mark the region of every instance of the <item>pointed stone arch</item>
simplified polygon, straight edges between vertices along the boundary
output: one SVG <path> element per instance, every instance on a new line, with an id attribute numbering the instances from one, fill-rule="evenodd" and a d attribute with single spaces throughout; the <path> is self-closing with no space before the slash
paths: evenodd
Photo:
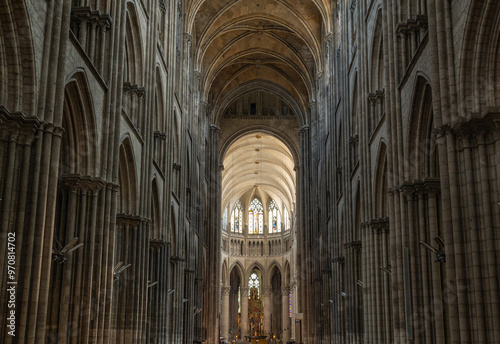
<path id="1" fill-rule="evenodd" d="M 261 285 L 261 287 L 265 285 L 266 285 L 267 281 L 266 277 L 267 271 L 262 264 L 258 261 L 253 261 L 248 267 L 246 271 L 245 278 L 246 279 L 248 280 L 248 278 L 250 275 L 253 269 L 257 269 L 261 272 L 261 276 L 262 280 L 260 281 Z"/>
<path id="2" fill-rule="evenodd" d="M 152 191 L 151 195 L 152 199 L 151 206 L 152 204 L 151 210 L 152 228 L 150 236 L 153 239 L 162 239 L 163 235 L 161 232 L 162 226 L 162 218 L 160 194 L 159 192 L 158 183 L 155 177 L 152 182 Z"/>
<path id="3" fill-rule="evenodd" d="M 374 92 L 383 88 L 385 83 L 384 76 L 385 69 L 383 64 L 384 62 L 384 58 L 383 48 L 384 44 L 383 39 L 383 28 L 382 9 L 380 6 L 377 10 L 377 15 L 374 28 L 371 45 L 370 53 L 371 59 L 370 58 L 371 64 L 370 84 L 371 92 Z"/>
<path id="4" fill-rule="evenodd" d="M 143 54 L 144 52 L 140 29 L 141 27 L 138 16 L 136 7 L 132 1 L 127 1 L 125 43 L 124 79 L 125 82 L 128 82 L 132 85 L 143 85 Z"/>
<path id="5" fill-rule="evenodd" d="M 167 127 L 166 122 L 165 99 L 165 95 L 163 74 L 159 66 L 156 67 L 155 89 L 154 112 L 153 126 L 154 136 L 154 147 L 153 157 L 160 168 L 164 173 L 165 165 L 165 159 L 167 154 L 166 133 Z"/>
<path id="6" fill-rule="evenodd" d="M 231 103 L 240 97 L 251 92 L 258 90 L 263 91 L 276 96 L 288 104 L 296 115 L 299 126 L 307 125 L 310 121 L 308 117 L 307 106 L 303 100 L 299 99 L 297 94 L 291 89 L 277 83 L 268 80 L 256 79 L 239 85 L 235 88 L 229 88 L 223 93 L 219 97 L 214 105 L 214 123 L 220 126 L 224 112 Z"/>
<path id="7" fill-rule="evenodd" d="M 98 151 L 97 147 L 98 141 L 93 101 L 88 82 L 85 72 L 81 70 L 76 70 L 68 79 L 64 94 L 63 121 L 62 125 L 64 129 L 60 169 L 61 173 L 78 173 L 82 175 L 87 175 L 96 176 L 98 172 Z"/>
<path id="8" fill-rule="evenodd" d="M 229 271 L 237 271 L 242 281 L 242 286 L 246 286 L 248 282 L 247 279 L 248 276 L 246 275 L 245 270 L 241 262 L 240 261 L 236 261 L 232 263 L 229 269 Z"/>
<path id="9" fill-rule="evenodd" d="M 457 73 L 458 79 L 459 95 L 458 100 L 461 105 L 459 109 L 461 115 L 469 117 L 478 113 L 486 113 L 492 108 L 500 106 L 500 68 L 500 23 L 498 19 L 500 15 L 500 2 L 493 0 L 480 1 L 475 0 L 470 3 L 468 19 L 466 25 L 460 59 L 460 73 Z"/>
<path id="10" fill-rule="evenodd" d="M 119 203 L 119 213 L 136 215 L 138 210 L 137 207 L 137 203 L 139 199 L 138 195 L 136 162 L 132 145 L 131 140 L 129 136 L 125 136 L 120 145 L 119 154 L 119 173 L 118 182 L 120 186 Z"/>
<path id="11" fill-rule="evenodd" d="M 376 166 L 374 176 L 374 189 L 373 193 L 374 197 L 373 202 L 374 209 L 374 213 L 376 218 L 384 218 L 388 216 L 388 208 L 387 210 L 388 202 L 387 197 L 388 187 L 387 164 L 387 146 L 385 142 L 381 140 L 379 144 L 378 149 L 376 161 Z"/>
<path id="12" fill-rule="evenodd" d="M 438 168 L 437 160 L 438 156 L 434 132 L 433 134 L 434 124 L 432 93 L 432 89 L 428 80 L 423 74 L 419 74 L 416 79 L 409 122 L 407 130 L 407 163 L 405 167 L 405 177 L 407 180 L 426 177 L 437 177 L 439 174 L 436 168 Z"/>
<path id="13" fill-rule="evenodd" d="M 222 264 L 221 273 L 221 285 L 224 286 L 228 286 L 230 281 L 229 279 L 230 275 L 230 271 L 228 267 L 227 259 L 224 259 Z"/>
<path id="14" fill-rule="evenodd" d="M 287 258 L 287 260 L 285 262 L 283 270 L 284 281 L 284 285 L 289 286 L 290 286 L 291 282 L 291 272 L 290 263 Z"/>
<path id="15" fill-rule="evenodd" d="M 0 11 L 0 109 L 3 105 L 9 112 L 15 112 L 20 111 L 29 116 L 35 115 L 35 102 L 36 98 L 35 91 L 36 81 L 37 75 L 35 71 L 35 57 L 32 38 L 31 27 L 25 3 L 25 1 L 3 0 L 1 6 L 4 10 Z"/>
<path id="16" fill-rule="evenodd" d="M 269 265 L 267 269 L 267 273 L 266 278 L 267 281 L 271 281 L 272 276 L 275 272 L 276 269 L 280 274 L 282 277 L 283 275 L 283 271 L 282 267 L 277 260 L 273 260 Z"/>
<path id="17" fill-rule="evenodd" d="M 361 184 L 359 180 L 358 180 L 355 191 L 354 190 L 354 195 L 353 202 L 354 200 L 353 209 L 354 209 L 353 216 L 353 228 L 351 241 L 360 241 L 361 239 Z"/>

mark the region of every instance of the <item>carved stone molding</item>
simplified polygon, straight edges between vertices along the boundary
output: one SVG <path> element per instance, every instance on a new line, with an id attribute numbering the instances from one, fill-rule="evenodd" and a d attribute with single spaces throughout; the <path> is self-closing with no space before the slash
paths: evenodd
<path id="1" fill-rule="evenodd" d="M 65 174 L 60 177 L 60 185 L 66 187 L 70 189 L 79 190 L 83 191 L 90 190 L 97 192 L 106 187 L 107 183 L 104 179 L 96 177 L 87 176 L 83 176 L 79 174 Z"/>
<path id="2" fill-rule="evenodd" d="M 230 294 L 231 288 L 232 287 L 221 287 L 221 293 L 223 296 L 228 295 Z"/>
<path id="3" fill-rule="evenodd" d="M 209 126 L 211 131 L 213 131 L 215 133 L 220 134 L 221 130 L 219 126 L 218 128 L 218 126 L 214 124 L 210 124 L 210 126 Z"/>
<path id="4" fill-rule="evenodd" d="M 178 256 L 171 256 L 170 259 L 171 263 L 177 264 L 177 263 L 185 261 L 186 260 L 182 257 Z"/>
<path id="5" fill-rule="evenodd" d="M 298 131 L 299 135 L 305 134 L 305 133 L 309 132 L 310 126 L 306 124 L 307 125 L 305 125 L 300 128 L 299 129 Z"/>
<path id="6" fill-rule="evenodd" d="M 262 292 L 263 296 L 271 296 L 272 292 L 272 288 L 270 287 L 264 287 L 263 289 L 262 287 Z"/>
<path id="7" fill-rule="evenodd" d="M 367 222 L 368 226 L 371 227 L 372 231 L 379 234 L 382 233 L 388 233 L 389 231 L 389 219 L 387 218 L 376 218 L 378 219 L 373 219 Z"/>
<path id="8" fill-rule="evenodd" d="M 150 222 L 150 220 L 137 215 L 125 214 L 121 213 L 116 215 L 116 222 L 118 226 L 128 226 L 134 228 L 134 229 L 138 227 L 141 223 L 145 223 L 146 224 Z"/>
<path id="9" fill-rule="evenodd" d="M 345 257 L 343 256 L 340 256 L 332 258 L 332 262 L 335 263 L 343 264 L 345 261 Z"/>
<path id="10" fill-rule="evenodd" d="M 161 239 L 150 239 L 150 247 L 153 249 L 158 250 L 162 248 L 163 247 L 167 246 L 167 242 L 165 240 Z"/>
<path id="11" fill-rule="evenodd" d="M 156 140 L 165 141 L 166 139 L 166 133 L 164 132 L 155 131 L 154 133 L 154 137 Z"/>
<path id="12" fill-rule="evenodd" d="M 353 241 L 351 242 L 345 243 L 344 246 L 346 248 L 350 248 L 356 250 L 357 250 L 361 249 L 362 245 L 362 242 L 360 241 Z"/>
<path id="13" fill-rule="evenodd" d="M 429 177 L 420 180 L 406 181 L 401 184 L 398 190 L 404 195 L 407 200 L 414 195 L 418 195 L 425 194 L 435 195 L 439 194 L 441 185 L 439 178 Z"/>
<path id="14" fill-rule="evenodd" d="M 281 288 L 281 294 L 284 295 L 289 295 L 290 291 L 290 287 L 286 286 L 282 287 Z"/>
<path id="15" fill-rule="evenodd" d="M 248 297 L 249 295 L 250 288 L 246 287 L 242 287 L 240 288 L 241 296 L 244 297 Z"/>

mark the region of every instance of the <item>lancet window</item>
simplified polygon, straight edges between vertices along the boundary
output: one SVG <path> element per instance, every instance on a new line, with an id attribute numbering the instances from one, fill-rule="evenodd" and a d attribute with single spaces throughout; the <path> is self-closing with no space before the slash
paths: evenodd
<path id="1" fill-rule="evenodd" d="M 284 224 L 285 228 L 284 230 L 286 231 L 290 229 L 290 216 L 287 208 L 284 205 L 284 214 L 285 218 L 284 219 Z"/>
<path id="2" fill-rule="evenodd" d="M 231 232 L 240 233 L 242 233 L 243 228 L 242 227 L 243 220 L 242 215 L 243 215 L 241 202 L 237 201 L 233 210 L 231 217 Z"/>
<path id="3" fill-rule="evenodd" d="M 274 200 L 271 200 L 269 207 L 269 224 L 268 222 L 269 229 L 269 233 L 277 233 L 281 232 L 281 216 L 278 208 Z"/>
<path id="4" fill-rule="evenodd" d="M 250 203 L 249 212 L 249 234 L 263 234 L 263 206 L 260 200 L 256 198 Z"/>

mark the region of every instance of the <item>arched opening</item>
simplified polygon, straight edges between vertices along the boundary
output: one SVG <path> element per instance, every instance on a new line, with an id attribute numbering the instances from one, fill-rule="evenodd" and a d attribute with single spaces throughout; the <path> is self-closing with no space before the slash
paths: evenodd
<path id="1" fill-rule="evenodd" d="M 243 286 L 242 276 L 239 268 L 235 266 L 231 271 L 230 276 L 230 292 L 229 307 L 229 340 L 235 340 L 238 338 L 242 339 L 241 334 L 241 289 Z"/>
<path id="2" fill-rule="evenodd" d="M 296 234 L 289 209 L 293 209 L 296 202 L 296 182 L 295 159 L 288 145 L 276 135 L 262 129 L 236 136 L 223 147 L 222 198 L 220 214 L 223 220 L 225 209 L 231 209 L 228 231 L 221 230 L 222 246 L 229 245 L 229 250 L 222 250 L 222 262 L 227 258 L 241 261 L 246 272 L 243 282 L 239 281 L 235 268 L 231 273 L 231 285 L 226 292 L 223 286 L 221 326 L 223 338 L 227 328 L 227 337 L 234 338 L 231 329 L 239 329 L 238 336 L 247 340 L 264 338 L 282 341 L 291 337 L 290 322 L 290 289 L 285 284 L 285 277 L 280 267 L 287 261 L 295 262 L 294 239 Z M 225 313 L 224 292 L 229 293 L 228 304 L 229 316 L 226 321 Z M 237 313 L 236 294 L 239 299 L 239 313 Z M 286 278 L 290 279 L 290 266 L 288 266 Z M 235 319 L 240 319 L 237 327 Z"/>
<path id="3" fill-rule="evenodd" d="M 95 176 L 98 157 L 95 147 L 96 131 L 86 78 L 83 73 L 76 73 L 66 86 L 64 94 L 63 120 L 62 124 L 65 131 L 62 140 L 59 168 L 59 182 L 57 195 L 53 250 L 49 300 L 50 306 L 47 324 L 49 329 L 48 335 L 53 338 L 65 338 L 72 330 L 85 335 L 72 327 L 73 322 L 86 322 L 85 314 L 96 301 L 92 291 L 92 281 L 101 277 L 92 274 L 92 268 L 84 266 L 83 262 L 95 257 L 93 246 L 99 244 L 97 224 L 97 197 L 102 184 Z M 81 306 L 75 298 L 86 297 L 89 301 L 89 305 Z M 76 250 L 65 254 L 63 247 Z"/>
<path id="4" fill-rule="evenodd" d="M 283 332 L 283 316 L 284 318 L 282 303 L 282 294 L 283 280 L 282 275 L 278 267 L 274 266 L 271 271 L 271 278 L 270 282 L 271 290 L 271 318 L 270 320 L 271 328 L 269 329 L 270 333 L 270 338 L 274 339 L 278 336 Z"/>

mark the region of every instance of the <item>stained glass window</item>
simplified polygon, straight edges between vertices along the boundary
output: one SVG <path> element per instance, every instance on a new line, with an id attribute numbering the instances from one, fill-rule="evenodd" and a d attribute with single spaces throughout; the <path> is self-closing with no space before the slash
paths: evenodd
<path id="1" fill-rule="evenodd" d="M 231 232 L 242 233 L 242 207 L 240 201 L 237 201 L 233 210 L 231 217 Z"/>
<path id="2" fill-rule="evenodd" d="M 252 234 L 263 234 L 263 206 L 261 202 L 256 198 L 250 203 L 249 212 L 249 233 Z"/>
<path id="3" fill-rule="evenodd" d="M 254 272 L 250 275 L 248 286 L 249 285 L 250 290 L 251 288 L 255 288 L 259 291 L 260 288 L 259 287 L 260 283 L 258 275 Z"/>
<path id="4" fill-rule="evenodd" d="M 271 200 L 269 207 L 269 220 L 268 224 L 269 228 L 269 233 L 277 233 L 281 232 L 281 216 L 278 208 L 274 200 Z"/>
<path id="5" fill-rule="evenodd" d="M 292 317 L 292 292 L 290 289 L 289 294 L 289 317 Z"/>
<path id="6" fill-rule="evenodd" d="M 285 205 L 284 208 L 284 214 L 285 218 L 284 219 L 285 231 L 289 230 L 290 228 L 290 219 L 288 211 L 288 210 Z"/>
<path id="7" fill-rule="evenodd" d="M 241 289 L 239 285 L 238 288 L 238 313 L 241 313 Z"/>
<path id="8" fill-rule="evenodd" d="M 226 207 L 224 211 L 223 217 L 222 220 L 222 227 L 224 231 L 227 231 L 228 217 L 228 207 Z"/>

